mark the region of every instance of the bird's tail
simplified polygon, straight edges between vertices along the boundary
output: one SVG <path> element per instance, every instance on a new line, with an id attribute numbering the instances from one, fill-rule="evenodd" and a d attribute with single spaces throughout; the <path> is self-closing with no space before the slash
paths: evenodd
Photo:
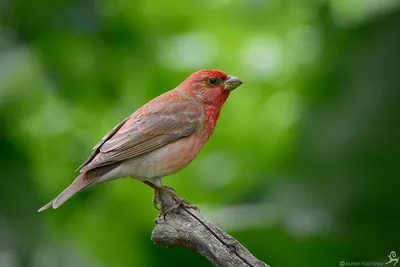
<path id="1" fill-rule="evenodd" d="M 62 192 L 55 198 L 47 204 L 39 209 L 38 212 L 41 212 L 51 207 L 54 209 L 58 208 L 60 206 L 75 194 L 78 192 L 83 190 L 91 185 L 100 177 L 105 173 L 97 172 L 99 171 L 92 172 L 88 171 L 82 173 Z"/>

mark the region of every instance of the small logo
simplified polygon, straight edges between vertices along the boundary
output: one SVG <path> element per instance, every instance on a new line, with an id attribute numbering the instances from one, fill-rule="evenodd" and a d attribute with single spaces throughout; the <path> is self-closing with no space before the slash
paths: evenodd
<path id="1" fill-rule="evenodd" d="M 389 261 L 384 264 L 386 265 L 390 263 L 394 262 L 393 266 L 394 266 L 398 263 L 399 259 L 399 257 L 396 258 L 396 256 L 397 256 L 395 251 L 393 251 L 387 256 L 389 257 Z"/>

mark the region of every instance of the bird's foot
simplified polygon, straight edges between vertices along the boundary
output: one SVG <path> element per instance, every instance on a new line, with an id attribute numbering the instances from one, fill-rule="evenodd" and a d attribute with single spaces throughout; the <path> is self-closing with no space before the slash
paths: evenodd
<path id="1" fill-rule="evenodd" d="M 155 209 L 160 210 L 161 210 L 161 206 L 159 202 L 159 194 L 160 188 L 156 187 L 154 188 L 154 192 L 152 200 L 153 205 Z"/>
<path id="2" fill-rule="evenodd" d="M 198 212 L 200 212 L 200 209 L 196 206 L 191 204 L 185 199 L 177 195 L 175 189 L 167 186 L 164 186 L 161 188 L 160 189 L 167 193 L 173 198 L 176 203 L 172 206 L 162 212 L 163 217 L 165 218 L 167 214 L 172 212 L 174 211 L 180 207 L 191 209 L 193 209 Z"/>
<path id="3" fill-rule="evenodd" d="M 200 212 L 200 209 L 196 206 L 191 204 L 186 200 L 182 198 L 179 200 L 175 200 L 176 202 L 176 204 L 170 207 L 166 210 L 161 213 L 162 217 L 163 215 L 164 220 L 166 219 L 166 215 L 169 213 L 176 211 L 177 209 L 181 207 L 196 210 L 194 211 Z"/>
<path id="4" fill-rule="evenodd" d="M 153 185 L 154 190 L 154 194 L 152 200 L 153 205 L 157 210 L 161 210 L 160 195 L 160 191 L 162 190 L 168 194 L 173 198 L 176 203 L 177 204 L 173 206 L 177 206 L 176 208 L 182 205 L 187 206 L 191 206 L 187 200 L 182 198 L 176 194 L 176 190 L 174 188 L 166 186 L 158 187 Z M 170 207 L 168 210 L 172 210 Z"/>
<path id="5" fill-rule="evenodd" d="M 200 209 L 196 206 L 191 204 L 185 199 L 181 197 L 176 194 L 176 190 L 173 188 L 168 186 L 164 186 L 164 185 L 160 187 L 155 185 L 155 184 L 148 181 L 144 181 L 144 183 L 148 185 L 154 189 L 154 194 L 152 200 L 153 205 L 155 209 L 160 210 L 162 209 L 160 201 L 160 190 L 162 190 L 171 196 L 175 203 L 174 205 L 170 207 L 166 210 L 162 212 L 164 219 L 165 219 L 166 214 L 167 214 L 175 210 L 180 207 L 188 208 L 193 209 L 198 212 L 200 212 Z"/>
<path id="6" fill-rule="evenodd" d="M 143 182 L 154 189 L 154 192 L 152 200 L 153 205 L 155 209 L 160 210 L 161 210 L 160 204 L 159 201 L 159 192 L 161 189 L 161 187 L 158 187 L 153 183 L 149 181 L 143 181 Z"/>

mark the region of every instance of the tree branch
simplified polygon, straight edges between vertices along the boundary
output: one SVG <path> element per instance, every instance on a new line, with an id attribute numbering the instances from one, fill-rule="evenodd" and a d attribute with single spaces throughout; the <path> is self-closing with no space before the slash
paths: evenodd
<path id="1" fill-rule="evenodd" d="M 207 259 L 216 266 L 227 267 L 270 267 L 256 258 L 246 249 L 246 248 L 233 238 L 208 220 L 193 209 L 181 206 L 177 208 L 170 210 L 172 207 L 176 206 L 176 201 L 167 193 L 163 190 L 160 190 L 159 197 L 162 213 L 156 219 L 156 225 L 152 233 L 152 241 L 157 244 L 163 245 L 167 247 L 184 247 L 196 251 Z M 162 214 L 170 209 L 165 216 Z"/>

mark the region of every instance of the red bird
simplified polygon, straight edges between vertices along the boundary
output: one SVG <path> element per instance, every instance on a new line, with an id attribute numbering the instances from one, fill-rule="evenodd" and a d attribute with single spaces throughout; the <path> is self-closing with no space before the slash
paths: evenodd
<path id="1" fill-rule="evenodd" d="M 104 182 L 127 176 L 146 183 L 155 189 L 155 195 L 152 202 L 156 207 L 157 191 L 165 188 L 161 182 L 161 177 L 178 172 L 189 164 L 201 150 L 214 131 L 222 107 L 232 90 L 242 84 L 242 80 L 218 70 L 201 70 L 191 75 L 176 88 L 161 95 L 147 103 L 115 127 L 95 146 L 92 154 L 78 169 L 81 173 L 67 188 L 48 204 L 39 209 L 40 212 L 52 206 L 55 210 L 76 193 L 94 185 Z"/>

